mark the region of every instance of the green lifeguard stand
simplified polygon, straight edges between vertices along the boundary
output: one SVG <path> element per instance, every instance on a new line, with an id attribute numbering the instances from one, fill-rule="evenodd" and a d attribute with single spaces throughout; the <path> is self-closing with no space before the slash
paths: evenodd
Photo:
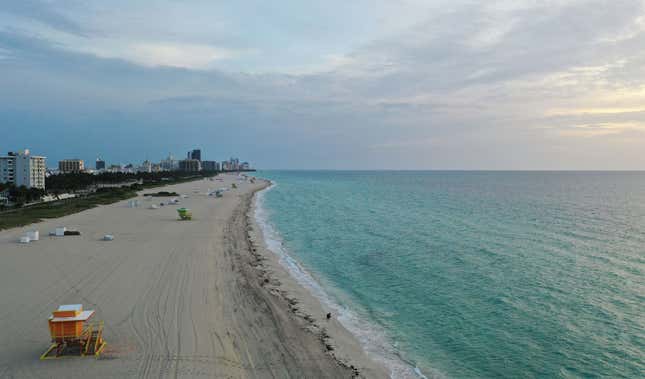
<path id="1" fill-rule="evenodd" d="M 192 213 L 190 209 L 183 208 L 179 208 L 178 210 L 177 208 L 178 215 L 179 213 L 180 220 L 192 220 Z"/>

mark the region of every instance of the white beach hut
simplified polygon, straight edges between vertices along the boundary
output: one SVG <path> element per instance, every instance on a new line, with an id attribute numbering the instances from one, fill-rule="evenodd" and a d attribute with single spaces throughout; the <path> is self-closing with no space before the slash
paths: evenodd
<path id="1" fill-rule="evenodd" d="M 37 230 L 32 230 L 27 232 L 27 238 L 28 236 L 31 241 L 38 241 L 39 239 L 39 231 Z"/>

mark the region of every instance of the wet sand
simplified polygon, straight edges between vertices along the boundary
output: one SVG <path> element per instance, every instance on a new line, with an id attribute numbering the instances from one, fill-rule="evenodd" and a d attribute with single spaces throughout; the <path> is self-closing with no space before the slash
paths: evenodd
<path id="1" fill-rule="evenodd" d="M 367 358 L 351 335 L 334 320 L 325 321 L 323 307 L 292 280 L 264 245 L 253 223 L 251 205 L 254 192 L 266 186 L 267 182 L 243 183 L 220 198 L 205 196 L 207 190 L 231 185 L 236 177 L 224 176 L 225 182 L 204 180 L 169 186 L 144 192 L 171 191 L 189 195 L 179 205 L 193 210 L 193 221 L 177 221 L 176 205 L 148 209 L 150 204 L 168 200 L 163 198 L 146 201 L 139 197 L 141 208 L 128 208 L 125 201 L 25 227 L 0 232 L 0 378 L 98 377 L 267 378 L 310 378 L 385 377 L 384 369 Z M 105 321 L 106 349 L 100 358 L 72 358 L 41 361 L 39 357 L 49 345 L 47 318 L 59 304 L 82 303 L 85 309 L 96 309 L 96 319 Z M 82 236 L 50 237 L 46 235 L 58 225 L 82 231 Z M 31 229 L 39 229 L 41 240 L 25 245 L 17 244 L 18 237 Z M 114 234 L 114 241 L 101 241 L 104 234 Z"/>

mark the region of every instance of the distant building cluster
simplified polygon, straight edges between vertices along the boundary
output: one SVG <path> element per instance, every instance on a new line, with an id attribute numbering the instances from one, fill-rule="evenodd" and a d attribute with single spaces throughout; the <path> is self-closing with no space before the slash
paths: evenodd
<path id="1" fill-rule="evenodd" d="M 79 159 L 66 159 L 59 162 L 58 171 L 51 174 L 62 173 L 93 172 L 95 173 L 106 172 L 136 173 L 139 172 L 146 172 L 151 173 L 155 172 L 172 171 L 198 172 L 205 171 L 213 172 L 218 171 L 239 171 L 250 170 L 252 166 L 247 162 L 241 162 L 236 158 L 221 162 L 210 160 L 202 160 L 202 153 L 201 149 L 194 149 L 187 152 L 186 159 L 178 160 L 171 154 L 166 158 L 157 163 L 146 160 L 140 165 L 128 164 L 124 165 L 118 164 L 107 165 L 106 161 L 101 158 L 97 158 L 94 170 L 88 170 L 85 166 L 84 161 Z"/>
<path id="2" fill-rule="evenodd" d="M 230 158 L 230 160 L 228 161 L 223 161 L 221 165 L 222 171 L 243 171 L 251 169 L 249 163 L 247 162 L 240 162 L 239 159 L 235 158 Z"/>
<path id="3" fill-rule="evenodd" d="M 80 159 L 64 159 L 58 162 L 57 169 L 46 169 L 46 158 L 42 156 L 31 155 L 29 150 L 17 152 L 10 152 L 5 156 L 0 156 L 0 183 L 8 183 L 13 185 L 45 189 L 45 176 L 66 173 L 100 173 L 105 172 L 118 173 L 136 173 L 140 172 L 149 173 L 168 171 L 198 172 L 205 171 L 211 172 L 224 171 L 239 171 L 252 170 L 249 162 L 241 162 L 236 158 L 232 158 L 227 161 L 202 160 L 202 149 L 193 149 L 187 153 L 186 159 L 180 160 L 175 159 L 172 154 L 158 163 L 145 160 L 140 165 L 128 164 L 107 164 L 103 158 L 97 158 L 93 169 L 86 167 L 84 160 Z"/>
<path id="4" fill-rule="evenodd" d="M 175 160 L 171 154 L 166 159 L 161 161 L 160 166 L 162 170 L 176 170 L 188 172 L 213 171 L 240 171 L 251 170 L 251 165 L 247 162 L 240 163 L 239 159 L 233 158 L 227 161 L 222 161 L 202 160 L 202 153 L 200 149 L 195 149 L 188 152 L 185 160 Z"/>

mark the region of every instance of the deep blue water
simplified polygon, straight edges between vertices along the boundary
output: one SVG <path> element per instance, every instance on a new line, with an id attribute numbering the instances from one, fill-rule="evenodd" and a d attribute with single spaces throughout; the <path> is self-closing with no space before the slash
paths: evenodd
<path id="1" fill-rule="evenodd" d="M 645 173 L 623 172 L 351 172 L 324 171 L 270 171 L 258 173 L 278 184 L 263 195 L 269 222 L 280 235 L 286 249 L 323 286 L 334 301 L 356 313 L 360 321 L 386 333 L 386 339 L 365 339 L 367 344 L 391 346 L 427 376 L 500 378 L 579 377 L 643 378 L 645 372 Z M 370 346 L 371 351 L 379 351 L 382 346 Z"/>

